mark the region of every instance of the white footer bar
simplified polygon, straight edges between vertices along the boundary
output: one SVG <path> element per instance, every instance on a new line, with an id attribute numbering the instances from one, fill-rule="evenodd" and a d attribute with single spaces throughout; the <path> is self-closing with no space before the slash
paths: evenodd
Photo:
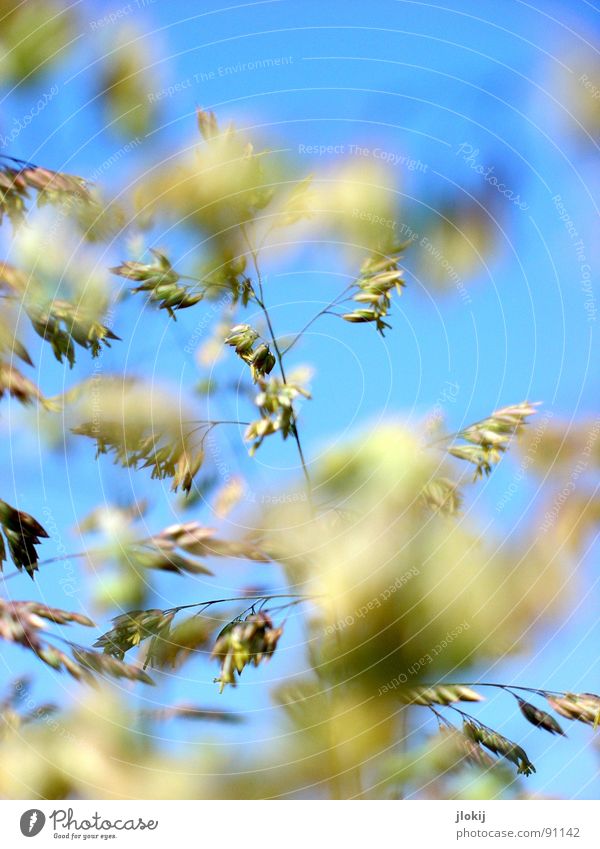
<path id="1" fill-rule="evenodd" d="M 600 845 L 600 803 L 593 801 L 510 801 L 499 802 L 407 801 L 90 801 L 69 802 L 0 801 L 0 824 L 1 846 L 28 845 L 32 847 L 79 845 L 112 845 L 120 847 L 162 847 L 166 849 L 209 846 L 220 849 L 279 846 L 283 849 L 318 849 L 329 846 L 347 849 L 377 849 L 378 845 L 394 848 L 407 846 L 448 847 L 524 846 L 537 847 L 569 846 L 575 849 L 598 849 Z"/>

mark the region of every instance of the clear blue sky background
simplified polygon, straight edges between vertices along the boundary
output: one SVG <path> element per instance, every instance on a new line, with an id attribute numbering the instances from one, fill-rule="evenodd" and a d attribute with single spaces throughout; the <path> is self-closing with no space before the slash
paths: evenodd
<path id="1" fill-rule="evenodd" d="M 382 341 L 371 331 L 326 319 L 297 351 L 297 361 L 315 364 L 314 400 L 301 421 L 304 439 L 311 458 L 340 430 L 349 432 L 385 413 L 416 420 L 439 401 L 447 380 L 459 385 L 456 401 L 443 407 L 452 430 L 502 405 L 527 398 L 540 401 L 557 416 L 569 418 L 598 410 L 597 329 L 581 286 L 582 264 L 552 199 L 559 193 L 582 239 L 594 276 L 598 267 L 597 211 L 598 149 L 578 126 L 568 84 L 583 98 L 591 96 L 576 80 L 593 60 L 600 30 L 599 14 L 586 2 L 463 2 L 433 3 L 348 0 L 344 2 L 257 2 L 219 10 L 216 3 L 80 3 L 81 33 L 71 53 L 39 86 L 2 92 L 1 133 L 28 110 L 31 101 L 54 83 L 60 92 L 6 152 L 88 177 L 101 170 L 108 186 L 127 182 L 129 173 L 191 141 L 195 130 L 195 107 L 203 106 L 274 137 L 309 169 L 336 158 L 304 155 L 303 145 L 358 145 L 418 160 L 426 167 L 413 171 L 397 164 L 399 220 L 427 233 L 450 198 L 477 199 L 489 214 L 497 247 L 464 281 L 467 299 L 454 289 L 434 299 L 414 260 L 407 259 L 411 283 L 395 313 L 394 330 Z M 137 483 L 105 461 L 94 466 L 91 444 L 77 442 L 67 465 L 59 452 L 51 459 L 23 432 L 5 436 L 17 407 L 3 408 L 2 497 L 41 518 L 50 504 L 57 533 L 43 548 L 44 557 L 79 549 L 83 543 L 72 530 L 76 520 L 99 503 L 146 490 L 143 474 Z M 573 616 L 539 636 L 531 653 L 493 669 L 493 678 L 562 689 L 599 691 L 597 571 L 593 549 L 579 571 L 583 597 Z M 97 56 L 112 47 L 118 26 L 105 18 L 120 9 L 120 23 L 139 29 L 149 50 L 148 94 L 173 86 L 174 95 L 160 99 L 155 132 L 107 169 L 106 164 L 130 140 L 106 125 L 94 99 L 98 90 Z M 527 787 L 549 794 L 598 799 L 600 784 L 590 730 L 569 725 L 569 741 L 551 738 L 524 725 L 507 697 L 480 709 L 478 714 L 524 745 L 539 769 Z M 203 308 L 183 314 L 177 325 L 150 313 L 131 339 L 128 318 L 134 311 L 126 304 L 118 311 L 113 329 L 125 339 L 129 370 L 192 382 L 197 366 L 183 348 Z M 189 667 L 186 680 L 167 684 L 167 700 L 185 699 L 234 709 L 251 704 L 255 710 L 250 723 L 229 732 L 239 746 L 265 735 L 273 718 L 264 684 L 280 677 L 289 657 L 282 657 L 268 668 L 250 672 L 241 688 L 217 698 L 209 665 Z M 279 333 L 293 332 L 338 290 L 314 272 L 318 263 L 304 255 L 290 273 L 268 268 L 267 288 Z M 42 572 L 33 589 L 22 576 L 6 585 L 15 598 L 35 595 L 57 605 L 86 604 L 86 575 L 74 560 Z M 516 521 L 532 506 L 534 487 L 524 483 L 503 511 L 493 509 L 517 469 L 507 460 L 477 492 L 471 511 L 493 513 L 499 535 L 515 533 Z M 244 458 L 239 433 L 224 438 L 223 450 L 232 471 L 250 475 L 257 491 L 297 473 L 288 446 L 266 446 L 254 471 Z M 457 153 L 460 144 L 472 145 L 480 164 L 491 167 L 527 206 L 524 211 L 496 192 Z M 45 392 L 58 391 L 89 371 L 89 361 L 69 373 L 36 350 Z M 172 520 L 173 501 L 157 487 L 148 523 L 154 532 Z M 241 570 L 198 586 L 193 597 L 213 597 L 239 584 Z M 175 578 L 158 581 L 165 606 L 189 598 Z M 165 738 L 189 742 L 203 736 L 196 727 L 181 724 L 162 728 Z M 101 360 L 103 369 L 122 368 L 124 347 L 118 345 Z M 40 699 L 56 695 L 57 677 L 47 674 L 38 692 Z M 68 599 L 56 579 L 75 573 L 75 596 Z M 244 70 L 243 63 L 285 58 L 279 67 Z M 292 629 L 288 650 L 301 669 L 303 652 Z M 5 653 L 10 668 L 22 668 L 24 657 Z M 124 257 L 122 246 L 107 254 L 106 265 Z M 159 242 L 174 251 L 178 244 L 166 234 Z M 59 688 L 78 694 L 61 678 Z"/>

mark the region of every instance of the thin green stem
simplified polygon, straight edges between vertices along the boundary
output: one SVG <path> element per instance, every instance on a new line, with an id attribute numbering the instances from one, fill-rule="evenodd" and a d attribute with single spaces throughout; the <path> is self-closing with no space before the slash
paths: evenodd
<path id="1" fill-rule="evenodd" d="M 57 556 L 43 561 L 37 561 L 36 566 L 43 566 L 54 563 L 59 562 L 67 561 L 71 559 L 82 558 L 86 557 L 90 554 L 87 552 L 80 552 L 64 555 Z M 1 573 L 0 578 L 3 582 L 22 574 L 22 570 L 16 570 L 5 575 Z"/>
<path id="2" fill-rule="evenodd" d="M 474 717 L 461 709 L 457 707 L 453 704 L 449 704 L 444 706 L 459 714 L 463 719 L 468 721 L 492 733 L 495 733 L 494 729 L 484 723 L 480 720 Z"/>
<path id="3" fill-rule="evenodd" d="M 307 323 L 282 352 L 282 357 L 286 355 L 296 344 L 308 329 L 323 315 L 328 314 L 337 315 L 337 314 L 329 312 L 331 308 L 342 302 L 343 297 L 351 287 L 351 285 L 345 288 L 342 292 L 325 307 L 314 316 Z"/>
<path id="4" fill-rule="evenodd" d="M 181 274 L 178 272 L 176 272 L 180 279 L 192 281 L 206 288 L 220 288 L 231 289 L 231 284 L 225 283 L 212 282 L 204 280 L 188 275 Z"/>
<path id="5" fill-rule="evenodd" d="M 194 429 L 197 430 L 204 426 L 213 427 L 223 424 L 234 425 L 246 426 L 250 424 L 249 422 L 237 420 L 191 420 L 185 424 L 195 424 L 198 426 Z M 191 433 L 196 431 L 190 431 Z"/>
<path id="6" fill-rule="evenodd" d="M 242 224 L 241 230 L 251 255 L 256 277 L 259 294 L 254 293 L 255 300 L 262 311 L 266 320 L 271 340 L 280 371 L 283 383 L 287 385 L 287 379 L 281 350 L 279 346 L 269 312 L 264 299 L 264 292 L 262 278 L 258 261 L 257 250 L 252 246 L 245 228 Z M 298 431 L 296 414 L 292 411 L 291 431 L 296 444 L 306 482 L 307 494 L 311 509 L 314 513 L 314 507 L 312 491 L 312 484 Z"/>
<path id="7" fill-rule="evenodd" d="M 546 689 L 534 688 L 510 684 L 474 682 L 472 683 L 461 683 L 457 686 L 478 687 L 487 687 L 501 689 L 506 691 L 517 690 L 533 693 L 545 697 L 546 694 L 550 694 L 564 696 L 565 692 Z"/>
<path id="8" fill-rule="evenodd" d="M 250 422 L 234 420 L 206 420 L 204 421 L 199 421 L 196 427 L 191 430 L 187 433 L 188 437 L 196 433 L 204 428 L 206 429 L 201 441 L 202 446 L 210 433 L 216 426 L 223 424 L 227 424 L 243 426 L 249 426 Z"/>
<path id="9" fill-rule="evenodd" d="M 443 725 L 450 728 L 454 729 L 455 728 L 437 709 L 430 704 L 426 707 L 428 707 L 432 713 L 437 717 L 438 723 L 440 727 Z"/>
<path id="10" fill-rule="evenodd" d="M 165 610 L 164 613 L 177 613 L 183 610 L 199 607 L 207 608 L 210 606 L 217 604 L 229 603 L 239 601 L 252 601 L 256 602 L 263 601 L 269 601 L 275 599 L 285 599 L 287 598 L 297 600 L 293 603 L 299 603 L 305 601 L 311 601 L 319 596 L 295 594 L 280 593 L 282 594 L 271 594 L 255 596 L 248 596 L 228 597 L 193 603 L 174 607 Z"/>

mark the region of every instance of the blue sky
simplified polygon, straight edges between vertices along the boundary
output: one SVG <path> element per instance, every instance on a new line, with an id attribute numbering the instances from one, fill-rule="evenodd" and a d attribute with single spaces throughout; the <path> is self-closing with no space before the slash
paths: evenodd
<path id="1" fill-rule="evenodd" d="M 495 246 L 462 281 L 466 297 L 452 286 L 447 294 L 434 295 L 415 258 L 407 257 L 409 287 L 394 312 L 393 330 L 382 341 L 369 327 L 357 328 L 327 317 L 296 351 L 296 361 L 315 364 L 314 399 L 301 418 L 308 455 L 314 457 L 334 436 L 365 426 L 384 412 L 416 421 L 437 403 L 448 380 L 459 386 L 455 402 L 443 405 L 450 429 L 480 418 L 496 407 L 527 398 L 540 401 L 557 416 L 569 418 L 598 411 L 596 302 L 581 290 L 587 265 L 595 278 L 598 265 L 597 213 L 598 145 L 582 131 L 569 86 L 583 98 L 590 95 L 577 81 L 582 72 L 593 73 L 600 18 L 585 2 L 369 2 L 258 2 L 218 9 L 217 4 L 161 3 L 80 3 L 81 33 L 71 53 L 38 86 L 2 92 L 1 133 L 28 110 L 28 103 L 53 84 L 59 92 L 7 153 L 86 176 L 101 172 L 108 186 L 126 182 L 131 169 L 151 164 L 193 139 L 197 105 L 276 139 L 306 170 L 335 162 L 335 154 L 310 155 L 306 147 L 331 145 L 353 156 L 351 144 L 368 148 L 367 162 L 385 154 L 397 162 L 398 220 L 425 235 L 459 203 L 481 203 Z M 103 500 L 130 495 L 131 479 L 105 462 L 93 465 L 91 445 L 80 443 L 67 466 L 59 454 L 41 465 L 39 445 L 17 432 L 0 456 L 5 483 L 2 496 L 39 517 L 50 504 L 58 535 L 43 548 L 48 557 L 82 544 L 71 531 L 76 520 Z M 599 691 L 596 567 L 593 549 L 580 570 L 587 592 L 572 619 L 539 636 L 533 655 L 503 664 L 494 677 L 559 688 Z M 131 140 L 105 124 L 97 103 L 99 55 L 112 47 L 119 25 L 136 27 L 149 51 L 148 96 L 158 107 L 155 130 L 129 153 L 121 151 Z M 506 733 L 524 744 L 539 769 L 528 788 L 580 798 L 598 798 L 597 759 L 589 746 L 589 731 L 570 726 L 568 742 L 531 732 L 516 715 L 502 726 Z M 148 315 L 144 330 L 126 341 L 130 368 L 193 382 L 197 366 L 183 348 L 198 319 L 191 310 L 174 326 L 162 315 Z M 315 269 L 321 266 L 305 254 L 292 269 L 267 268 L 267 289 L 279 333 L 294 332 L 335 292 Z M 218 699 L 209 682 L 213 669 L 192 670 L 186 683 L 170 683 L 167 695 L 237 708 L 243 703 L 256 706 L 252 725 L 231 732 L 238 744 L 264 732 L 270 717 L 263 682 L 278 677 L 274 670 L 252 672 L 253 682 Z M 297 471 L 288 446 L 266 446 L 254 468 L 245 458 L 236 432 L 223 439 L 230 469 L 252 476 L 257 488 L 275 485 Z M 489 511 L 515 475 L 508 461 L 483 485 L 471 510 Z M 495 522 L 498 533 L 508 535 L 531 502 L 533 489 L 525 484 Z M 48 394 L 84 375 L 88 363 L 69 374 L 45 358 L 44 389 Z M 156 531 L 173 518 L 164 493 L 158 492 L 148 521 Z M 66 606 L 64 588 L 41 575 L 36 589 L 46 601 Z M 86 578 L 75 563 L 55 566 L 52 576 L 76 573 L 76 597 L 84 603 Z M 499 192 L 476 169 L 492 168 L 525 209 Z M 479 716 L 497 724 L 504 720 L 507 704 L 494 701 Z M 174 578 L 158 582 L 164 598 L 181 600 L 181 590 Z M 125 304 L 116 319 L 114 331 L 125 337 L 132 308 Z M 103 367 L 120 369 L 123 355 L 118 345 L 103 357 Z M 196 728 L 164 729 L 181 741 L 199 737 Z M 24 576 L 10 583 L 15 596 L 32 594 Z M 56 679 L 46 675 L 40 698 L 55 687 Z M 562 212 L 570 218 L 578 239 L 568 232 Z M 165 236 L 160 243 L 175 250 L 178 244 Z M 227 573 L 233 589 L 242 573 Z M 197 591 L 214 596 L 216 583 Z M 109 261 L 126 258 L 114 250 Z M 143 475 L 135 491 L 146 489 Z M 410 159 L 423 165 L 410 171 Z"/>

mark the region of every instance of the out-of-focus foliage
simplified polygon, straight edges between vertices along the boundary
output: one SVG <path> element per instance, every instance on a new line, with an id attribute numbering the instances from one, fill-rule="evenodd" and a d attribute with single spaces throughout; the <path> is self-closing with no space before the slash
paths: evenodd
<path id="1" fill-rule="evenodd" d="M 36 81 L 38 76 L 48 71 L 50 64 L 61 60 L 75 35 L 76 24 L 74 7 L 50 0 L 29 0 L 25 3 L 18 0 L 3 0 L 0 4 L 0 17 L 2 24 L 0 39 L 2 61 L 0 61 L 0 80 L 31 84 Z"/>
<path id="2" fill-rule="evenodd" d="M 146 173 L 140 180 L 136 195 L 139 213 L 169 212 L 180 221 L 201 227 L 216 242 L 215 246 L 231 261 L 244 251 L 238 228 L 251 220 L 271 202 L 276 175 L 274 161 L 267 150 L 257 151 L 244 134 L 232 125 L 221 131 L 213 114 L 199 110 L 198 119 L 203 142 L 193 153 L 187 153 L 157 166 L 150 174 Z M 239 251 L 229 248 L 237 244 Z"/>
<path id="3" fill-rule="evenodd" d="M 10 308 L 13 303 L 23 309 L 36 333 L 50 344 L 56 359 L 61 362 L 65 359 L 72 368 L 75 362 L 75 345 L 90 350 L 92 357 L 98 357 L 102 344 L 110 346 L 110 341 L 119 339 L 110 329 L 100 322 L 98 317 L 106 310 L 106 302 L 92 281 L 88 281 L 88 287 L 81 291 L 76 303 L 64 299 L 49 296 L 39 279 L 5 263 L 0 270 L 0 284 L 6 290 Z M 12 327 L 12 337 L 7 329 L 8 322 L 5 318 L 3 349 L 13 352 L 27 363 L 32 364 L 25 348 L 17 337 L 16 322 Z M 36 265 L 37 273 L 44 273 L 44 265 Z M 9 348 L 9 338 L 13 344 Z"/>
<path id="4" fill-rule="evenodd" d="M 3 767 L 0 771 L 0 794 L 4 797 L 54 799 L 79 797 L 84 798 L 158 798 L 191 799 L 206 795 L 205 779 L 201 777 L 197 759 L 190 756 L 184 759 L 158 753 L 153 746 L 148 746 L 143 734 L 135 735 L 135 725 L 141 731 L 141 726 L 134 716 L 126 720 L 127 706 L 105 693 L 96 697 L 88 696 L 79 707 L 52 720 L 8 732 L 3 739 Z"/>
<path id="5" fill-rule="evenodd" d="M 156 86 L 156 76 L 153 71 L 151 54 L 144 46 L 142 36 L 129 26 L 120 28 L 106 55 L 107 60 L 104 65 L 101 86 L 104 97 L 103 101 L 107 115 L 107 123 L 116 126 L 130 137 L 137 137 L 144 134 L 150 129 L 155 113 L 152 99 L 148 96 Z"/>
<path id="6" fill-rule="evenodd" d="M 597 141 L 600 130 L 600 66 L 597 50 L 589 43 L 586 48 L 580 49 L 576 55 L 569 55 L 565 57 L 568 67 L 562 63 L 555 69 L 556 88 L 569 106 L 569 112 L 579 131 L 581 140 L 588 136 Z"/>
<path id="7" fill-rule="evenodd" d="M 492 215 L 488 210 L 490 198 L 486 197 L 479 203 L 453 203 L 446 207 L 442 206 L 437 216 L 424 222 L 422 232 L 413 232 L 411 249 L 420 279 L 425 287 L 433 287 L 434 291 L 447 292 L 457 291 L 465 298 L 465 282 L 486 270 L 487 259 L 495 248 L 495 231 Z"/>
<path id="8" fill-rule="evenodd" d="M 546 418 L 520 445 L 521 463 L 522 468 L 546 482 L 539 508 L 539 526 L 550 547 L 554 545 L 574 556 L 582 552 L 600 522 L 600 499 L 597 482 L 600 463 L 600 419 L 589 418 L 573 423 Z"/>
<path id="9" fill-rule="evenodd" d="M 68 201 L 74 198 L 85 203 L 91 200 L 84 180 L 68 174 L 60 173 L 1 154 L 0 159 L 0 224 L 6 214 L 14 225 L 22 223 L 28 201 L 32 192 L 37 194 L 37 205 L 42 206 L 48 203 L 58 203 Z"/>
<path id="10" fill-rule="evenodd" d="M 572 429 L 548 428 L 539 440 L 528 420 L 538 411 L 531 403 L 514 403 L 489 414 L 453 435 L 432 434 L 426 423 L 410 428 L 396 421 L 324 452 L 315 463 L 306 463 L 300 421 L 312 373 L 309 367 L 288 366 L 290 352 L 318 319 L 338 319 L 343 331 L 355 333 L 357 347 L 393 328 L 394 304 L 406 288 L 404 251 L 415 253 L 420 274 L 437 286 L 475 273 L 493 245 L 490 222 L 475 203 L 450 203 L 437 220 L 417 231 L 398 227 L 398 189 L 389 168 L 353 158 L 313 174 L 299 173 L 295 163 L 246 129 L 220 124 L 212 111 L 197 110 L 199 138 L 184 152 L 159 153 L 153 166 L 136 170 L 130 189 L 117 202 L 82 179 L 4 156 L 0 166 L 0 214 L 15 228 L 12 252 L 0 266 L 0 395 L 40 404 L 69 448 L 77 436 L 94 442 L 99 464 L 108 454 L 126 475 L 141 471 L 187 496 L 188 522 L 179 519 L 152 533 L 146 526 L 146 504 L 105 504 L 79 523 L 86 550 L 76 555 L 92 577 L 89 598 L 102 617 L 111 617 L 82 643 L 70 638 L 96 626 L 83 611 L 0 598 L 0 639 L 98 691 L 57 715 L 46 706 L 31 710 L 29 688 L 11 690 L 0 705 L 6 727 L 0 740 L 0 796 L 45 798 L 398 797 L 420 787 L 421 795 L 476 797 L 521 793 L 511 782 L 536 770 L 522 745 L 484 724 L 476 715 L 486 684 L 466 684 L 481 661 L 491 662 L 527 650 L 533 624 L 548 623 L 570 598 L 565 588 L 568 550 L 598 519 L 597 497 L 587 473 L 598 470 L 598 422 Z M 216 693 L 235 687 L 242 715 L 244 686 L 276 669 L 278 684 L 272 689 L 274 741 L 242 753 L 168 750 L 159 743 L 158 723 L 182 719 L 237 722 L 238 715 L 192 703 L 135 709 L 129 696 L 115 697 L 115 688 L 159 686 L 192 664 L 206 664 Z M 528 468 L 546 475 L 563 497 L 544 537 L 527 530 L 505 542 L 461 512 L 469 485 L 491 473 L 519 439 Z M 161 321 L 177 334 L 180 310 L 198 310 L 199 327 L 188 344 L 202 373 L 189 388 L 104 370 L 89 362 L 118 340 L 111 321 L 123 298 L 140 310 L 140 321 Z M 233 532 L 229 513 L 241 509 L 245 486 L 237 476 L 218 486 L 211 507 L 220 525 L 216 529 L 197 520 L 200 498 L 215 488 L 207 446 L 220 426 L 238 426 L 251 456 L 267 437 L 285 440 L 301 461 L 304 483 L 281 497 L 252 498 L 253 508 Z M 330 242 L 336 248 L 342 285 L 327 306 L 284 342 L 274 326 L 263 267 L 266 252 L 277 261 L 293 256 L 278 243 Z M 104 113 L 125 134 L 142 135 L 153 129 L 152 56 L 132 32 L 122 30 L 98 72 Z M 58 15 L 50 24 L 53 3 L 9 4 L 0 39 L 10 46 L 0 67 L 8 77 L 28 81 L 71 38 L 72 13 Z M 596 695 L 492 684 L 511 700 L 511 708 L 536 730 L 564 737 L 558 716 L 596 727 L 600 701 Z M 9 554 L 17 571 L 48 573 L 36 549 L 48 534 L 37 519 L 0 501 L 0 566 Z M 30 351 L 43 338 L 60 364 L 77 365 L 84 377 L 50 400 L 20 369 L 34 365 Z M 206 592 L 206 583 L 243 563 L 255 582 L 234 592 Z M 244 421 L 207 417 L 212 398 L 234 386 Z M 294 614 L 306 638 L 302 670 L 287 668 L 288 619 Z M 174 237 L 167 247 L 152 245 L 153 225 L 173 225 L 195 248 L 180 259 Z M 158 606 L 155 579 L 179 581 L 184 601 L 172 607 Z M 32 20 L 36 14 L 47 40 L 40 45 Z M 219 367 L 240 368 L 241 380 L 233 381 Z M 165 312 L 141 314 L 145 302 Z M 152 498 L 165 491 L 146 480 Z M 412 733 L 416 715 L 426 734 Z M 181 496 L 168 509 L 182 510 Z"/>
<path id="11" fill-rule="evenodd" d="M 112 454 L 116 463 L 125 467 L 151 469 L 152 478 L 172 480 L 172 488 L 175 492 L 180 485 L 185 492 L 190 490 L 194 476 L 202 464 L 204 457 L 202 438 L 197 436 L 199 429 L 196 422 L 186 416 L 179 403 L 166 393 L 137 381 L 119 379 L 115 377 L 101 377 L 79 387 L 75 394 L 72 413 L 74 424 L 72 429 L 75 434 L 89 437 L 96 442 L 97 455 Z"/>
<path id="12" fill-rule="evenodd" d="M 91 683 L 96 675 L 118 679 L 135 680 L 149 684 L 153 682 L 142 669 L 122 662 L 121 660 L 91 651 L 68 640 L 63 641 L 70 647 L 70 655 L 52 643 L 52 639 L 57 635 L 46 634 L 47 621 L 61 625 L 74 623 L 91 627 L 95 624 L 85 615 L 49 607 L 44 604 L 27 601 L 16 601 L 6 602 L 0 598 L 0 638 L 5 641 L 17 644 L 31 651 L 47 665 L 58 671 L 67 671 L 74 679 Z"/>

